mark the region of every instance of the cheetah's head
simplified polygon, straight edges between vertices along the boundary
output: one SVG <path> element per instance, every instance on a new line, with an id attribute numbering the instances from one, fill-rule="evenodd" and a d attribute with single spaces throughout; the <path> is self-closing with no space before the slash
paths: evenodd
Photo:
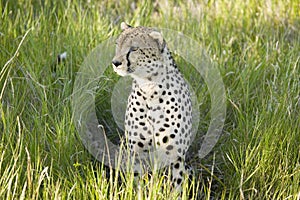
<path id="1" fill-rule="evenodd" d="M 157 73 L 159 67 L 161 67 L 162 55 L 166 47 L 165 42 L 161 34 L 153 29 L 144 27 L 132 27 L 122 21 L 121 26 L 122 32 L 116 42 L 116 54 L 112 61 L 115 72 L 121 76 L 125 76 L 129 75 L 133 77 L 148 78 Z"/>

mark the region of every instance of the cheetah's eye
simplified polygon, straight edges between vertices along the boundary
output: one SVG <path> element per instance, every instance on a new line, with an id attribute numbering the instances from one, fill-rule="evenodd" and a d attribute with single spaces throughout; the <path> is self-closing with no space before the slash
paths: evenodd
<path id="1" fill-rule="evenodd" d="M 136 51 L 140 48 L 136 47 L 133 46 L 129 48 L 131 49 L 128 51 L 132 52 L 130 51 Z"/>

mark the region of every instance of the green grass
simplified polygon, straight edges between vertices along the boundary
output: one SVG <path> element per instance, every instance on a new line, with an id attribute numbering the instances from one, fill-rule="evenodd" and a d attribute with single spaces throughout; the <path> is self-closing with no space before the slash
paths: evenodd
<path id="1" fill-rule="evenodd" d="M 93 159 L 81 143 L 72 120 L 71 99 L 74 80 L 81 64 L 90 51 L 105 39 L 120 32 L 119 25 L 122 20 L 134 25 L 140 25 L 169 28 L 183 32 L 202 44 L 220 71 L 225 85 L 227 98 L 227 114 L 223 134 L 213 152 L 203 160 L 193 158 L 192 162 L 199 177 L 192 183 L 202 199 L 232 199 L 300 199 L 300 31 L 300 0 L 254 1 L 200 1 L 192 5 L 191 1 L 179 1 L 156 4 L 137 2 L 133 8 L 128 0 L 91 3 L 76 1 L 8 1 L 0 0 L 0 124 L 0 199 L 137 199 L 137 194 L 131 174 L 119 175 L 120 183 L 117 176 L 111 176 L 109 170 L 105 170 L 101 164 Z M 149 190 L 143 190 L 143 195 L 155 199 L 171 199 L 168 184 L 163 182 L 161 176 L 157 175 L 143 183 Z M 210 102 L 205 89 L 200 89 L 197 96 L 205 99 L 200 107 L 204 114 L 199 131 L 205 132 L 209 119 Z M 69 54 L 65 62 L 56 65 L 56 56 L 65 51 Z M 116 80 L 108 80 L 107 89 Z M 103 109 L 109 110 L 109 103 L 104 103 Z"/>

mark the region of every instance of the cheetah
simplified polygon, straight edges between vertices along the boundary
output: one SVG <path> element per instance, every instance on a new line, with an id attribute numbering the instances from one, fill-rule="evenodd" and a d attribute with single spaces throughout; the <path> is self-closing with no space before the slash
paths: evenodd
<path id="1" fill-rule="evenodd" d="M 189 87 L 178 69 L 174 60 L 161 33 L 151 28 L 139 26 L 140 27 L 132 27 L 122 21 L 121 26 L 122 32 L 116 41 L 116 54 L 112 61 L 113 68 L 116 73 L 121 76 L 128 76 L 132 77 L 132 90 L 129 96 L 125 116 L 125 131 L 131 155 L 139 156 L 148 152 L 153 156 L 156 163 L 161 167 L 169 166 L 171 171 L 171 180 L 175 188 L 180 188 L 183 181 L 184 176 L 190 174 L 189 170 L 185 162 L 185 156 L 191 143 L 192 130 L 192 105 Z M 134 172 L 143 173 L 139 163 L 134 163 Z"/>

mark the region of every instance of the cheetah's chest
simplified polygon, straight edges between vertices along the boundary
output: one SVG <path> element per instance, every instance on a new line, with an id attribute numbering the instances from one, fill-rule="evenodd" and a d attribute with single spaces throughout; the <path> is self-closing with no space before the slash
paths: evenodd
<path id="1" fill-rule="evenodd" d="M 176 74 L 170 74 L 165 77 L 161 83 L 149 83 L 140 85 L 134 84 L 132 92 L 128 100 L 128 104 L 126 112 L 125 128 L 128 134 L 130 148 L 136 152 L 149 150 L 154 147 L 157 149 L 163 149 L 164 153 L 168 154 L 172 151 L 180 154 L 185 152 L 189 142 L 191 125 L 191 103 L 188 88 L 182 77 Z"/>

